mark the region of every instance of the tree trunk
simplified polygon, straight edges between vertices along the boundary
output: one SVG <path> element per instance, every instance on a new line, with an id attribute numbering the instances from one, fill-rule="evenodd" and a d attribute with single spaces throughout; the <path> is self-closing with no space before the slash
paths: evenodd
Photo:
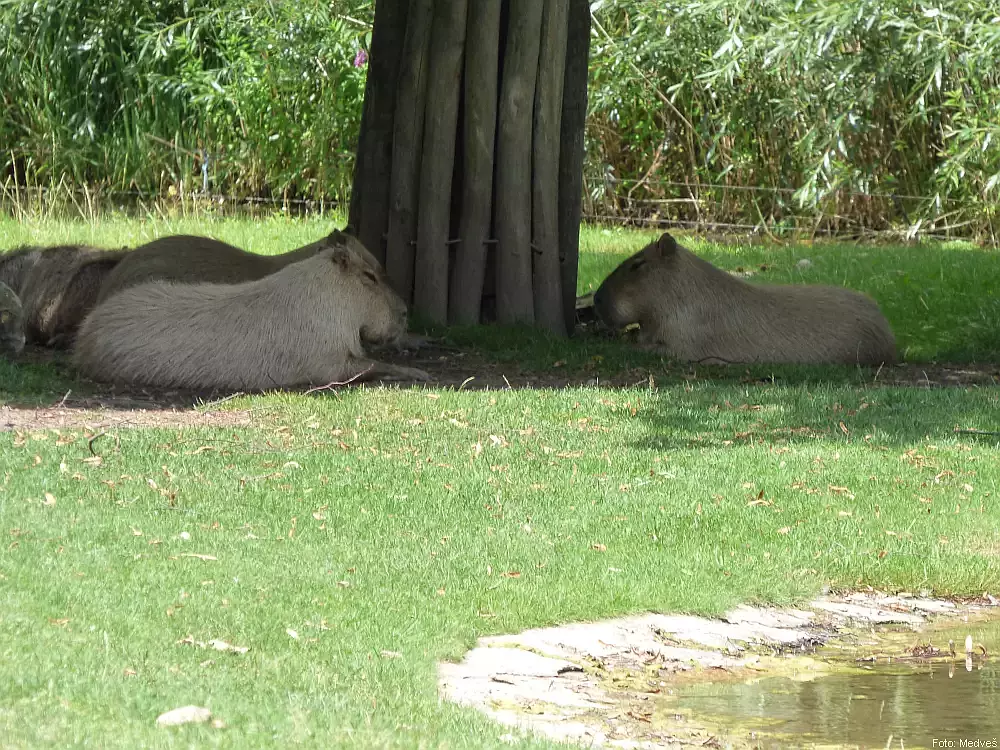
<path id="1" fill-rule="evenodd" d="M 472 324 L 479 322 L 487 259 L 487 242 L 490 238 L 492 211 L 494 156 L 496 130 L 501 0 L 472 0 L 468 13 L 465 65 L 464 159 L 462 210 L 455 269 L 450 290 L 449 320 L 453 323 Z"/>
<path id="2" fill-rule="evenodd" d="M 432 48 L 429 67 L 429 79 L 432 83 L 427 92 L 423 153 L 434 157 L 422 161 L 421 172 L 414 297 L 414 311 L 434 323 L 446 323 L 448 314 L 449 231 L 459 103 L 466 30 L 467 0 L 436 0 L 432 37 Z"/>
<path id="3" fill-rule="evenodd" d="M 579 243 L 583 190 L 583 167 L 585 155 L 585 131 L 587 111 L 591 16 L 589 0 L 569 0 L 569 10 L 560 140 L 558 228 L 562 294 L 567 331 L 573 331 L 576 319 L 576 301 L 578 277 Z"/>
<path id="4" fill-rule="evenodd" d="M 399 73 L 402 44 L 407 24 L 407 5 L 401 2 L 383 2 L 377 3 L 370 56 L 349 214 L 348 226 L 355 235 L 381 262 L 385 261 L 383 237 L 388 209 L 388 184 L 392 161 L 392 143 L 396 96 L 396 85 Z"/>
<path id="5" fill-rule="evenodd" d="M 399 74 L 392 153 L 392 166 L 389 192 L 390 196 L 386 245 L 386 270 L 392 286 L 409 305 L 413 299 L 413 286 L 418 197 L 425 114 L 425 109 L 434 0 L 411 0 Z M 378 6 L 388 1 L 379 0 Z"/>
<path id="6" fill-rule="evenodd" d="M 509 26 L 505 53 L 499 117 L 496 212 L 496 231 L 498 243 L 497 266 L 497 316 L 500 323 L 535 322 L 532 285 L 531 214 L 532 205 L 531 174 L 531 146 L 534 96 L 537 74 L 543 4 L 537 0 L 510 0 Z"/>
<path id="7" fill-rule="evenodd" d="M 590 18 L 587 0 L 376 0 L 376 26 L 349 223 L 378 256 L 384 232 L 386 270 L 393 285 L 415 310 L 432 322 L 470 323 L 495 317 L 500 323 L 538 323 L 561 335 L 574 326 Z M 380 153 L 389 153 L 392 165 L 378 166 Z"/>
<path id="8" fill-rule="evenodd" d="M 567 332 L 563 306 L 560 260 L 558 208 L 561 122 L 567 37 L 568 0 L 543 0 L 544 4 L 534 108 L 533 161 L 533 233 L 534 265 L 533 276 L 535 317 L 538 324 L 554 333 L 565 336 Z"/>

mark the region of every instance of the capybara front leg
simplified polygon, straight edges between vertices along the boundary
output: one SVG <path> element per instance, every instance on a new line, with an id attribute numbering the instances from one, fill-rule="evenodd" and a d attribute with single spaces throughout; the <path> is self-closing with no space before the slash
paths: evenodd
<path id="1" fill-rule="evenodd" d="M 362 358 L 351 358 L 348 364 L 351 371 L 351 378 L 357 380 L 410 381 L 417 381 L 426 382 L 431 380 L 431 376 L 423 370 Z"/>

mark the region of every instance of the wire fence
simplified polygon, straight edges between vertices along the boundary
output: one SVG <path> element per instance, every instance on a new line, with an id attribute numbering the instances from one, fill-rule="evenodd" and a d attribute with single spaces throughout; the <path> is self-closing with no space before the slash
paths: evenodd
<path id="1" fill-rule="evenodd" d="M 608 174 L 586 174 L 584 180 L 583 221 L 589 224 L 656 229 L 682 229 L 696 234 L 755 236 L 777 239 L 813 238 L 910 241 L 920 239 L 978 238 L 998 247 L 998 232 L 994 231 L 993 216 L 983 216 L 981 208 L 971 209 L 951 197 L 840 190 L 811 205 L 799 204 L 796 197 L 801 191 L 792 187 L 738 185 L 646 179 L 621 179 Z M 109 212 L 164 216 L 170 211 L 193 215 L 239 216 L 279 212 L 296 216 L 346 216 L 346 201 L 285 196 L 230 195 L 203 189 L 186 189 L 182 183 L 165 192 L 71 185 L 64 181 L 54 186 L 18 186 L 9 180 L 0 184 L 0 210 L 18 217 L 68 211 L 84 219 L 97 220 Z M 911 219 L 911 214 L 925 213 L 928 205 L 937 209 L 933 220 Z"/>

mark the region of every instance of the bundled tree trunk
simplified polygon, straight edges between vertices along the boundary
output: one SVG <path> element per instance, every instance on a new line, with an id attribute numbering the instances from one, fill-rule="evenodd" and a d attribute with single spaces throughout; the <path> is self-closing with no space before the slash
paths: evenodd
<path id="1" fill-rule="evenodd" d="M 405 3 L 382 0 L 376 7 L 369 68 L 366 83 L 360 135 L 352 190 L 348 224 L 363 243 L 380 261 L 385 262 L 383 238 L 388 210 L 388 188 L 392 158 L 393 128 L 401 55 L 407 24 L 407 7 Z"/>
<path id="2" fill-rule="evenodd" d="M 394 288 L 408 302 L 412 301 L 417 221 L 418 191 L 423 141 L 428 62 L 430 51 L 434 0 L 410 0 L 407 26 L 402 47 L 402 61 L 399 72 L 392 145 L 392 162 L 389 183 L 389 203 L 385 259 L 386 271 Z"/>
<path id="3" fill-rule="evenodd" d="M 578 274 L 580 226 L 584 185 L 583 170 L 585 155 L 585 131 L 588 103 L 588 82 L 591 23 L 590 0 L 569 0 L 568 29 L 561 126 L 559 173 L 559 252 L 564 311 L 567 329 L 572 331 L 576 321 L 576 298 Z"/>
<path id="4" fill-rule="evenodd" d="M 349 226 L 384 263 L 390 280 L 418 316 L 431 323 L 473 323 L 492 320 L 536 324 L 562 336 L 572 331 L 574 325 L 591 10 L 585 0 L 378 0 Z"/>
<path id="5" fill-rule="evenodd" d="M 457 136 L 458 112 L 462 79 L 462 68 L 466 31 L 467 0 L 435 0 L 434 21 L 429 75 L 432 85 L 428 88 L 423 153 L 429 155 L 421 170 L 414 307 L 433 323 L 446 323 L 448 314 L 448 294 L 450 209 L 452 205 L 452 182 Z"/>
<path id="6" fill-rule="evenodd" d="M 462 176 L 462 210 L 454 272 L 452 276 L 449 297 L 449 319 L 451 323 L 472 324 L 480 321 L 482 296 L 485 279 L 488 241 L 491 233 L 495 138 L 496 131 L 501 1 L 472 0 L 468 13 L 464 92 L 465 96 L 463 145 L 464 169 Z"/>
<path id="7" fill-rule="evenodd" d="M 563 292 L 561 279 L 558 210 L 561 125 L 567 42 L 569 0 L 545 0 L 542 21 L 537 85 L 535 90 L 533 150 L 533 245 L 535 256 L 533 280 L 535 313 L 538 324 L 555 333 L 565 335 L 567 330 L 563 306 Z"/>

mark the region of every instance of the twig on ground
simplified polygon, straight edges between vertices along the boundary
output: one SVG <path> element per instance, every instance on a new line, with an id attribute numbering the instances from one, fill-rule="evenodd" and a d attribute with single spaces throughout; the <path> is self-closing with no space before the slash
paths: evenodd
<path id="1" fill-rule="evenodd" d="M 62 408 L 65 404 L 72 391 L 70 388 L 62 398 L 58 404 L 56 408 Z"/>
<path id="2" fill-rule="evenodd" d="M 320 386 L 308 389 L 305 393 L 307 395 L 316 392 L 328 390 L 332 390 L 336 394 L 336 388 L 339 386 L 343 386 L 351 384 L 369 372 L 372 368 L 371 364 L 368 368 L 345 381 L 340 382 L 336 381 Z"/>
<path id="3" fill-rule="evenodd" d="M 230 401 L 246 394 L 242 392 L 237 392 L 221 399 L 201 404 L 195 408 L 199 411 L 203 411 Z"/>
<path id="4" fill-rule="evenodd" d="M 986 431 L 975 429 L 964 429 L 956 428 L 952 431 L 956 434 L 965 434 L 989 436 L 1000 436 L 1000 431 Z"/>
<path id="5" fill-rule="evenodd" d="M 102 432 L 98 433 L 92 437 L 88 441 L 88 447 L 90 451 L 93 456 L 98 456 L 94 449 L 94 443 L 100 438 L 106 436 L 106 432 Z"/>

